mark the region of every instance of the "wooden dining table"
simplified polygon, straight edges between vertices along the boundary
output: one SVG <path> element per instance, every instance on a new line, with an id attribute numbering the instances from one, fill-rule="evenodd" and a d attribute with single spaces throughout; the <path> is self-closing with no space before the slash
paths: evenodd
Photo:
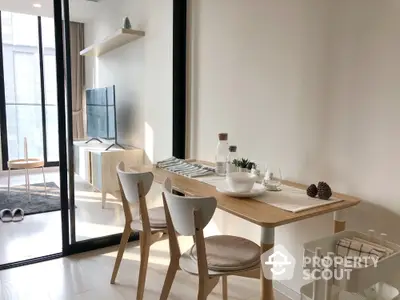
<path id="1" fill-rule="evenodd" d="M 143 172 L 151 171 L 154 175 L 154 180 L 159 183 L 163 183 L 167 177 L 171 179 L 174 190 L 179 192 L 188 196 L 213 196 L 217 201 L 217 207 L 222 210 L 255 224 L 261 227 L 260 245 L 261 251 L 260 255 L 274 247 L 275 233 L 275 228 L 279 226 L 311 218 L 329 213 L 334 213 L 333 232 L 336 233 L 345 230 L 346 223 L 345 218 L 345 210 L 360 203 L 360 199 L 352 196 L 338 193 L 334 193 L 333 196 L 344 201 L 334 203 L 309 209 L 299 212 L 293 213 L 254 199 L 240 199 L 225 195 L 217 191 L 215 186 L 159 168 L 154 165 L 146 165 L 139 168 L 133 168 L 138 171 Z M 245 277 L 259 278 L 260 282 L 260 300 L 274 300 L 274 295 L 272 281 L 265 278 L 261 268 L 255 273 L 244 274 Z M 283 180 L 282 184 L 293 187 L 306 190 L 307 186 L 293 182 Z"/>

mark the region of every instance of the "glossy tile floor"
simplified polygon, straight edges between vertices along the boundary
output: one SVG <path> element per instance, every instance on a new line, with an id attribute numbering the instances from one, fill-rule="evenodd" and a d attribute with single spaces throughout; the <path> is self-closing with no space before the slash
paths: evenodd
<path id="1" fill-rule="evenodd" d="M 8 270 L 0 271 L 0 300 L 7 300 L 109 300 L 113 299 L 122 300 L 135 299 L 140 252 L 136 242 L 128 244 L 115 286 L 109 284 L 117 248 L 113 247 L 64 258 Z M 159 298 L 169 261 L 168 246 L 168 241 L 164 240 L 155 244 L 151 248 L 144 299 L 155 300 Z M 232 276 L 228 278 L 229 292 L 229 300 L 259 300 L 259 284 L 258 280 Z M 174 300 L 189 300 L 197 298 L 197 289 L 198 283 L 197 278 L 180 271 L 176 276 L 169 299 Z M 207 300 L 222 300 L 220 285 L 217 285 Z M 180 238 L 182 250 L 191 245 L 191 238 Z M 287 300 L 289 299 L 276 292 L 276 300 Z"/>
<path id="2" fill-rule="evenodd" d="M 0 265 L 3 264 L 27 259 L 61 252 L 61 211 L 51 212 L 26 216 L 22 222 L 18 223 L 4 223 L 0 222 Z M 78 241 L 122 232 L 124 223 L 124 217 L 122 208 L 120 202 L 110 195 L 107 196 L 108 201 L 105 209 L 101 209 L 101 193 L 94 191 L 91 185 L 76 176 L 75 181 L 76 221 L 76 236 Z M 46 181 L 56 183 L 59 187 L 59 175 L 58 168 L 46 168 Z M 25 185 L 25 175 L 19 171 L 12 171 L 11 186 L 20 185 Z M 31 183 L 42 183 L 43 179 L 39 170 L 31 171 L 30 179 Z M 0 187 L 7 187 L 7 170 L 0 172 Z"/>

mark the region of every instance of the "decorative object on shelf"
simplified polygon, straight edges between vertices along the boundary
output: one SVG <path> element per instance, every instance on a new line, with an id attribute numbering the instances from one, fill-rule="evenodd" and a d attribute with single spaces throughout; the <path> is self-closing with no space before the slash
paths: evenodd
<path id="1" fill-rule="evenodd" d="M 332 192 L 330 187 L 326 182 L 322 182 L 322 181 L 318 183 L 318 196 L 320 199 L 327 200 L 332 196 Z"/>
<path id="2" fill-rule="evenodd" d="M 123 21 L 123 28 L 126 29 L 130 29 L 132 28 L 131 23 L 128 17 L 125 17 Z"/>
<path id="3" fill-rule="evenodd" d="M 307 189 L 307 195 L 310 197 L 314 198 L 316 197 L 318 193 L 318 189 L 316 185 L 315 184 L 311 184 Z"/>

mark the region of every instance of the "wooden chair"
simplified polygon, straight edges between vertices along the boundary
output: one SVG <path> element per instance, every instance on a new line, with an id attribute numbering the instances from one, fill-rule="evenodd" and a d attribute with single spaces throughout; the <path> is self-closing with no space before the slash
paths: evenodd
<path id="1" fill-rule="evenodd" d="M 44 164 L 45 166 L 44 160 L 37 158 L 29 158 L 28 151 L 27 139 L 25 136 L 24 141 L 24 158 L 22 159 L 8 160 L 8 196 L 10 196 L 10 188 L 11 170 L 16 169 L 18 170 L 25 169 L 25 177 L 26 191 L 30 197 L 30 188 L 29 169 L 40 168 L 42 169 L 45 196 L 47 196 L 46 185 L 45 175 L 44 170 Z"/>
<path id="2" fill-rule="evenodd" d="M 139 231 L 140 241 L 140 266 L 136 300 L 143 300 L 150 246 L 161 238 L 166 231 L 166 222 L 164 209 L 163 206 L 147 209 L 146 196 L 152 185 L 154 176 L 151 172 L 141 173 L 129 172 L 125 172 L 124 164 L 122 161 L 117 167 L 118 178 L 121 192 L 121 196 L 125 217 L 125 227 L 122 236 L 111 279 L 111 284 L 114 284 L 118 272 L 125 248 L 131 233 L 134 231 Z M 130 205 L 139 202 L 139 209 L 140 217 L 134 221 L 131 211 Z"/>
<path id="3" fill-rule="evenodd" d="M 221 276 L 222 278 L 222 294 L 224 300 L 228 300 L 227 275 L 233 275 L 245 276 L 247 275 L 239 275 L 255 271 L 259 279 L 260 251 L 260 247 L 256 244 L 244 238 L 226 235 L 208 237 L 204 238 L 203 231 L 204 227 L 209 223 L 215 211 L 217 204 L 216 199 L 212 197 L 182 197 L 171 193 L 171 183 L 170 179 L 166 179 L 163 189 L 163 199 L 169 237 L 170 255 L 171 260 L 165 280 L 161 295 L 160 300 L 167 300 L 176 272 L 180 269 L 192 275 L 197 275 L 199 279 L 198 300 L 205 300 L 217 284 Z M 193 236 L 194 240 L 194 244 L 189 250 L 182 254 L 178 242 L 176 233 L 185 236 Z"/>

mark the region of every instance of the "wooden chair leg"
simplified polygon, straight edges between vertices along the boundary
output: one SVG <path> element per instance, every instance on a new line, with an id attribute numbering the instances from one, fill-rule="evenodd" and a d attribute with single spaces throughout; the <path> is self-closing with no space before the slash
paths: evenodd
<path id="1" fill-rule="evenodd" d="M 222 292 L 223 300 L 228 300 L 228 289 L 227 280 L 227 276 L 222 276 Z"/>
<path id="2" fill-rule="evenodd" d="M 198 293 L 198 295 L 197 300 L 206 300 L 207 298 L 207 297 L 204 284 L 199 284 Z"/>
<path id="3" fill-rule="evenodd" d="M 151 239 L 151 235 L 141 232 L 140 235 L 140 253 L 141 251 L 140 260 L 140 264 L 139 275 L 137 291 L 137 295 L 136 299 L 138 300 L 142 300 L 143 298 L 145 286 L 147 270 L 149 255 Z"/>
<path id="4" fill-rule="evenodd" d="M 124 232 L 123 232 L 119 247 L 118 252 L 114 266 L 114 267 L 110 283 L 113 284 L 115 283 L 116 277 L 118 273 L 119 269 L 123 256 L 125 249 L 131 233 L 132 231 L 129 224 L 126 224 L 125 227 Z"/>
<path id="5" fill-rule="evenodd" d="M 203 276 L 199 275 L 199 279 L 198 298 L 196 299 L 201 300 L 206 300 L 208 296 L 212 291 L 218 283 L 220 278 L 216 276 L 214 277 L 210 277 L 206 276 L 202 277 Z"/>
<path id="6" fill-rule="evenodd" d="M 175 260 L 171 260 L 166 276 L 162 290 L 160 298 L 160 300 L 167 300 L 173 283 L 174 279 L 179 268 L 179 257 Z"/>

